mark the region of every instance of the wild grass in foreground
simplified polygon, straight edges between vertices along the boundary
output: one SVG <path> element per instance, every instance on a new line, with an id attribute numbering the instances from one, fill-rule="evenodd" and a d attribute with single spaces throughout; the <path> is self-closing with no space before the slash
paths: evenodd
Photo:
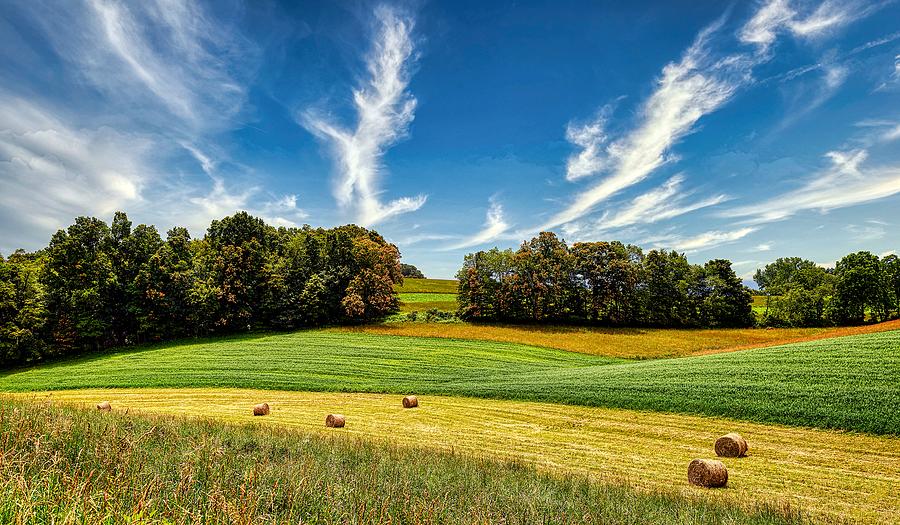
<path id="1" fill-rule="evenodd" d="M 842 520 L 864 523 L 894 523 L 900 511 L 900 439 L 862 434 L 749 423 L 717 418 L 544 403 L 425 395 L 420 395 L 418 409 L 403 409 L 397 394 L 264 391 L 233 389 L 99 389 L 4 395 L 24 399 L 46 399 L 75 406 L 94 407 L 99 400 L 110 400 L 114 411 L 211 418 L 231 423 L 265 424 L 329 436 L 335 432 L 322 426 L 325 414 L 337 412 L 346 416 L 347 426 L 339 431 L 343 436 L 521 462 L 557 474 L 587 476 L 595 480 L 626 480 L 630 486 L 651 491 L 673 490 L 690 497 L 703 496 L 718 501 L 746 506 L 762 504 L 800 509 L 812 519 L 829 523 Z M 692 459 L 711 457 L 715 440 L 729 430 L 748 438 L 751 451 L 746 458 L 721 458 L 730 471 L 727 489 L 711 491 L 688 486 L 685 469 Z M 250 407 L 261 400 L 269 404 L 272 412 L 266 417 L 252 417 Z"/>
<path id="2" fill-rule="evenodd" d="M 312 524 L 379 523 L 585 523 L 777 524 L 801 522 L 797 514 L 765 508 L 746 510 L 700 498 L 687 498 L 669 493 L 638 492 L 623 485 L 591 483 L 583 479 L 554 477 L 518 464 L 476 459 L 440 452 L 372 444 L 346 437 L 324 437 L 253 426 L 234 426 L 207 421 L 89 412 L 4 399 L 0 415 L 0 523 L 308 523 Z"/>
<path id="3" fill-rule="evenodd" d="M 224 387 L 284 390 L 444 394 L 720 416 L 759 422 L 857 431 L 900 436 L 900 330 L 745 351 L 666 360 L 630 362 L 542 348 L 490 342 L 305 331 L 291 334 L 225 339 L 158 347 L 141 351 L 127 351 L 0 374 L 0 391 L 30 391 L 114 387 Z"/>

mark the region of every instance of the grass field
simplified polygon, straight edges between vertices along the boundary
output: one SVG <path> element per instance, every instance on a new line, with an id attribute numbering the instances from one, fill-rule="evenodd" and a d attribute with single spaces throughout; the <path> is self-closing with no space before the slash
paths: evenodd
<path id="1" fill-rule="evenodd" d="M 454 294 L 458 293 L 458 281 L 454 280 L 438 279 L 421 279 L 405 278 L 403 284 L 393 288 L 399 293 L 431 293 Z"/>
<path id="2" fill-rule="evenodd" d="M 374 444 L 349 436 L 361 422 L 352 418 L 346 433 L 294 432 L 275 425 L 232 425 L 206 420 L 172 419 L 171 412 L 187 412 L 186 403 L 200 400 L 169 397 L 168 402 L 179 402 L 162 416 L 105 414 L 2 399 L 0 413 L 0 523 L 298 523 L 321 524 L 356 523 L 500 523 L 515 524 L 600 523 L 616 525 L 647 523 L 720 524 L 775 524 L 799 522 L 795 512 L 742 509 L 733 504 L 712 501 L 702 496 L 685 497 L 668 488 L 646 493 L 617 483 L 590 483 L 580 476 L 555 476 L 538 472 L 523 463 L 509 463 L 417 447 Z M 269 417 L 273 423 L 287 411 L 280 407 Z"/>
<path id="3" fill-rule="evenodd" d="M 17 391 L 111 387 L 226 387 L 316 391 L 423 393 L 498 398 L 722 416 L 752 421 L 900 435 L 900 330 L 745 351 L 666 360 L 631 362 L 506 343 L 308 331 L 290 334 L 184 343 L 105 355 L 0 374 L 0 390 Z"/>
<path id="4" fill-rule="evenodd" d="M 337 327 L 329 330 L 336 332 L 349 332 L 385 335 L 465 339 L 513 343 L 545 347 L 600 356 L 630 359 L 649 359 L 690 356 L 784 344 L 803 341 L 894 330 L 900 330 L 900 320 L 878 324 L 854 327 L 824 328 L 728 329 L 603 328 L 543 325 L 504 325 L 461 323 L 389 323 L 347 327 Z"/>
<path id="5" fill-rule="evenodd" d="M 400 312 L 406 312 L 417 311 L 421 312 L 433 309 L 444 311 L 456 311 L 457 307 L 457 294 L 453 293 L 435 293 L 403 292 L 398 295 L 401 305 Z"/>
<path id="6" fill-rule="evenodd" d="M 755 314 L 760 315 L 765 314 L 768 297 L 759 295 L 753 295 L 752 298 L 752 302 L 751 306 Z"/>

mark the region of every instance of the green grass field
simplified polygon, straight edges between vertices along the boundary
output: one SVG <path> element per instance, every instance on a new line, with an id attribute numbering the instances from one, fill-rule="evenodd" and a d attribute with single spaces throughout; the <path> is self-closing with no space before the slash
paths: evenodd
<path id="1" fill-rule="evenodd" d="M 197 419 L 186 420 L 163 416 L 108 414 L 4 399 L 0 411 L 0 523 L 229 523 L 252 524 L 297 523 L 321 524 L 372 523 L 560 524 L 597 523 L 616 525 L 649 523 L 712 524 L 777 524 L 802 522 L 795 511 L 712 501 L 699 494 L 687 499 L 674 490 L 640 491 L 616 482 L 591 483 L 584 477 L 548 475 L 525 465 L 420 448 L 409 448 L 351 438 L 298 432 L 272 426 L 232 425 Z"/>
<path id="2" fill-rule="evenodd" d="M 456 311 L 457 307 L 457 294 L 453 293 L 425 293 L 415 292 L 407 293 L 399 293 L 400 307 L 400 312 L 410 312 L 415 311 L 422 312 L 434 309 L 442 311 Z"/>
<path id="3" fill-rule="evenodd" d="M 17 391 L 112 387 L 226 387 L 318 391 L 425 393 L 514 399 L 719 416 L 754 421 L 900 435 L 900 330 L 736 352 L 675 359 L 633 362 L 507 343 L 312 331 L 291 334 L 234 338 L 166 345 L 57 363 L 0 374 L 0 390 Z"/>
<path id="4" fill-rule="evenodd" d="M 456 294 L 458 290 L 458 281 L 454 280 L 440 279 L 423 279 L 405 278 L 403 284 L 393 288 L 399 293 L 433 293 Z"/>

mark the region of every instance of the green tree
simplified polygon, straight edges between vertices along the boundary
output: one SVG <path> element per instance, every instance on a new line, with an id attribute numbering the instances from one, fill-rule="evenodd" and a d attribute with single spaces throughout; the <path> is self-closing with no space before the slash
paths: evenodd
<path id="1" fill-rule="evenodd" d="M 0 366 L 31 361 L 40 359 L 48 350 L 46 339 L 47 315 L 44 292 L 39 277 L 43 269 L 43 257 L 38 254 L 28 254 L 23 251 L 16 251 L 6 261 L 0 256 Z"/>
<path id="2" fill-rule="evenodd" d="M 835 266 L 835 294 L 832 314 L 838 323 L 857 324 L 863 323 L 869 315 L 873 320 L 886 319 L 889 307 L 889 297 L 887 291 L 885 274 L 881 262 L 877 256 L 867 251 L 860 251 L 843 257 Z"/>
<path id="3" fill-rule="evenodd" d="M 688 292 L 693 269 L 685 256 L 674 251 L 651 250 L 643 260 L 643 273 L 645 289 L 644 303 L 645 323 L 656 326 L 689 326 L 697 324 L 695 309 L 691 307 Z"/>
<path id="4" fill-rule="evenodd" d="M 401 272 L 404 278 L 411 278 L 424 279 L 425 275 L 415 266 L 410 264 L 401 263 Z"/>
<path id="5" fill-rule="evenodd" d="M 889 299 L 891 306 L 894 310 L 895 315 L 900 316 L 900 258 L 895 253 L 882 258 L 882 264 L 884 272 Z"/>
<path id="6" fill-rule="evenodd" d="M 583 293 L 584 299 L 575 304 L 583 304 L 586 316 L 590 320 L 618 324 L 634 323 L 639 317 L 638 285 L 641 279 L 641 263 L 643 256 L 638 248 L 625 245 L 618 241 L 606 242 L 575 243 L 571 251 L 574 262 L 574 269 L 579 288 Z"/>
<path id="7" fill-rule="evenodd" d="M 45 287 L 51 328 L 54 334 L 53 348 L 59 353 L 88 348 L 98 349 L 112 341 L 110 312 L 114 305 L 113 299 L 117 285 L 117 281 L 113 262 L 110 253 L 110 229 L 104 222 L 95 218 L 80 217 L 66 230 L 60 230 L 53 236 L 47 249 L 46 271 L 42 274 L 42 282 Z"/>
<path id="8" fill-rule="evenodd" d="M 177 227 L 167 231 L 167 240 L 156 251 L 142 268 L 135 280 L 135 287 L 140 298 L 140 308 L 138 312 L 138 333 L 141 339 L 158 340 L 192 335 L 196 319 L 192 319 L 191 292 L 194 277 L 190 235 L 185 228 Z"/>
<path id="9" fill-rule="evenodd" d="M 705 291 L 700 308 L 704 325 L 715 327 L 743 327 L 753 325 L 754 321 L 752 310 L 752 297 L 733 270 L 730 261 L 722 259 L 716 259 L 707 262 L 703 267 L 701 278 L 703 282 L 702 287 Z"/>

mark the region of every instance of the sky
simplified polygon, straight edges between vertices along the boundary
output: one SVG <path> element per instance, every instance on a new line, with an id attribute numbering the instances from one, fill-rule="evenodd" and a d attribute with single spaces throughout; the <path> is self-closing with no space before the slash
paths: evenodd
<path id="1" fill-rule="evenodd" d="M 116 210 L 125 210 L 135 223 L 155 224 L 162 234 L 179 225 L 201 238 L 210 221 L 244 209 L 276 226 L 359 224 L 379 231 L 429 277 L 452 278 L 466 254 L 481 249 L 514 247 L 542 231 L 553 231 L 569 242 L 611 240 L 685 252 L 693 263 L 727 257 L 743 279 L 777 257 L 800 256 L 827 266 L 851 251 L 868 250 L 883 256 L 900 247 L 900 0 L 802 0 L 643 2 L 589 1 L 318 2 L 146 0 L 142 2 L 10 0 L 0 12 L 0 253 L 45 247 L 53 233 L 83 214 L 110 220 Z"/>

